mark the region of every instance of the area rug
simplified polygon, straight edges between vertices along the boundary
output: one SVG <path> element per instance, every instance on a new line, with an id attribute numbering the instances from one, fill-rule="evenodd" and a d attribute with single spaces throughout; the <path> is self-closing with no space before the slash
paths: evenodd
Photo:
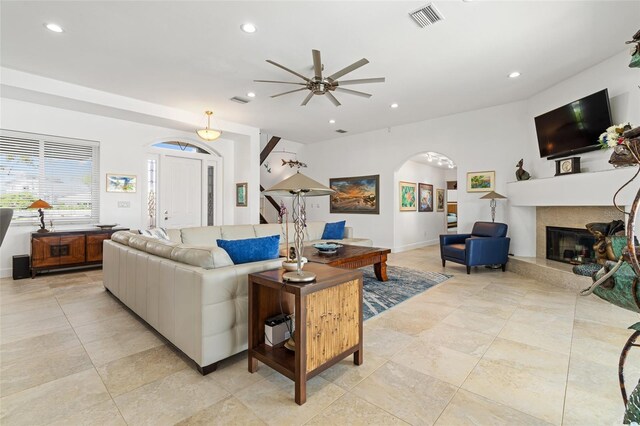
<path id="1" fill-rule="evenodd" d="M 361 270 L 364 276 L 363 287 L 364 291 L 363 298 L 363 313 L 364 321 L 422 292 L 435 285 L 443 282 L 453 276 L 432 272 L 425 272 L 403 267 L 393 266 L 387 266 L 388 281 L 384 282 L 377 281 L 372 267 L 362 268 Z"/>

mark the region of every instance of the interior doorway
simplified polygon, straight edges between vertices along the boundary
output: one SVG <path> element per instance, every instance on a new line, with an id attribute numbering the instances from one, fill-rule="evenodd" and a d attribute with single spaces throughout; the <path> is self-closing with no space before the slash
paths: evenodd
<path id="1" fill-rule="evenodd" d="M 161 172 L 159 189 L 160 203 L 160 226 L 166 228 L 181 228 L 198 226 L 202 225 L 202 206 L 203 202 L 202 195 L 203 181 L 201 159 L 178 157 L 167 155 L 161 159 Z"/>
<path id="2" fill-rule="evenodd" d="M 144 222 L 149 228 L 160 227 L 172 229 L 177 228 L 218 225 L 222 223 L 222 157 L 196 142 L 169 140 L 151 145 L 147 158 L 147 177 L 146 182 L 147 208 L 144 214 Z"/>
<path id="3" fill-rule="evenodd" d="M 454 234 L 458 232 L 459 213 L 458 208 L 458 184 L 457 180 L 449 180 L 446 182 L 447 188 L 446 195 L 447 203 L 446 207 L 447 217 L 447 232 Z"/>

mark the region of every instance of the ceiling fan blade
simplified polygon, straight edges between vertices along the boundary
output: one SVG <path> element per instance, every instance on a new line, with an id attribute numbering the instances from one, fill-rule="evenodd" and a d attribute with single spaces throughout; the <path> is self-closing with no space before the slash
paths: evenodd
<path id="1" fill-rule="evenodd" d="M 321 56 L 320 51 L 314 49 L 313 51 L 312 49 L 313 64 L 315 76 L 316 79 L 322 80 L 322 67 Z"/>
<path id="2" fill-rule="evenodd" d="M 310 91 L 306 98 L 305 98 L 301 104 L 301 106 L 306 106 L 307 104 L 314 95 L 315 94 L 311 91 Z"/>
<path id="3" fill-rule="evenodd" d="M 305 83 L 291 82 L 280 81 L 264 80 L 254 80 L 254 82 L 273 83 L 285 84 L 302 85 L 306 85 Z"/>
<path id="4" fill-rule="evenodd" d="M 342 76 L 351 72 L 369 63 L 368 59 L 363 58 L 362 59 L 352 64 L 333 74 L 326 79 L 331 80 L 335 81 Z"/>
<path id="5" fill-rule="evenodd" d="M 373 95 L 366 93 L 349 89 L 347 89 L 338 87 L 334 90 L 341 92 L 350 94 L 366 98 L 369 98 Z"/>
<path id="6" fill-rule="evenodd" d="M 339 101 L 329 92 L 327 92 L 329 91 L 325 92 L 325 96 L 328 97 L 328 98 L 336 107 L 341 105 Z"/>
<path id="7" fill-rule="evenodd" d="M 290 69 L 271 60 L 267 60 L 265 61 L 284 70 L 299 77 L 308 82 L 310 81 L 310 79 Z"/>
<path id="8" fill-rule="evenodd" d="M 362 79 L 348 80 L 336 82 L 332 83 L 338 86 L 340 86 L 357 84 L 378 83 L 385 82 L 385 78 L 383 77 L 381 78 L 370 78 Z"/>
<path id="9" fill-rule="evenodd" d="M 271 98 L 273 98 L 288 94 L 305 90 L 307 90 L 307 88 L 305 87 L 303 88 L 301 88 L 289 91 L 274 95 L 271 96 Z"/>

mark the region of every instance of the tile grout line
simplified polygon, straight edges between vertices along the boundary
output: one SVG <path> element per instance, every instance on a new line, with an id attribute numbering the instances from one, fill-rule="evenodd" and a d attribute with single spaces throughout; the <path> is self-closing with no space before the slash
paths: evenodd
<path id="1" fill-rule="evenodd" d="M 575 322 L 576 318 L 575 317 L 577 310 L 578 297 L 581 297 L 576 295 L 576 302 L 574 306 L 573 312 L 573 316 L 571 338 L 571 343 L 569 353 L 569 357 L 568 361 L 566 378 L 565 385 L 563 401 L 562 410 L 561 421 L 560 425 L 564 424 L 564 420 L 565 412 L 566 408 L 567 394 L 569 383 L 569 376 L 571 367 L 571 363 L 573 351 L 573 342 L 575 331 Z"/>
<path id="2" fill-rule="evenodd" d="M 60 304 L 58 297 L 54 295 L 53 296 L 64 315 L 66 319 L 83 349 L 86 355 L 89 359 L 94 370 L 104 387 L 112 402 L 116 408 L 122 419 L 127 425 L 129 424 L 126 420 L 115 400 L 112 395 L 104 380 L 98 371 L 96 366 L 93 360 L 89 355 L 84 344 L 78 335 L 75 328 L 71 323 L 68 318 L 66 313 Z M 87 409 L 98 405 L 101 403 L 98 403 L 86 408 Z"/>

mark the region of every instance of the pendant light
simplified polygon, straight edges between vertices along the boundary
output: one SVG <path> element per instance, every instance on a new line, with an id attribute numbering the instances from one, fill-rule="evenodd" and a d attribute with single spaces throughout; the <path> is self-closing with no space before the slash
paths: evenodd
<path id="1" fill-rule="evenodd" d="M 221 135 L 221 131 L 212 129 L 210 127 L 210 119 L 213 112 L 211 111 L 204 111 L 207 116 L 207 125 L 205 129 L 201 129 L 196 131 L 196 132 L 200 138 L 206 141 L 213 141 L 217 139 Z"/>

